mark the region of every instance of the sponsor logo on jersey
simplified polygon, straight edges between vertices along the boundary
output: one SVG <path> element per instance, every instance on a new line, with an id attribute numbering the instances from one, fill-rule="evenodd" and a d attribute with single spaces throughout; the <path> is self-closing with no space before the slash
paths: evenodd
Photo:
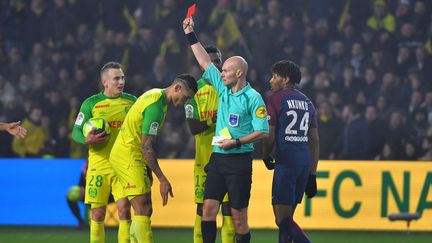
<path id="1" fill-rule="evenodd" d="M 95 108 L 96 109 L 109 107 L 111 105 L 107 104 L 102 104 L 104 105 L 96 105 Z"/>
<path id="2" fill-rule="evenodd" d="M 151 135 L 157 135 L 158 127 L 159 127 L 159 123 L 157 122 L 153 122 L 153 124 L 152 122 L 150 126 L 149 133 Z"/>
<path id="3" fill-rule="evenodd" d="M 75 125 L 81 126 L 85 117 L 84 113 L 80 112 L 79 113 L 77 116 L 75 123 Z"/>
<path id="4" fill-rule="evenodd" d="M 285 136 L 285 141 L 292 142 L 308 142 L 308 137 L 306 136 Z"/>
<path id="5" fill-rule="evenodd" d="M 130 189 L 136 188 L 136 185 L 132 185 L 128 183 L 128 185 L 124 187 L 125 190 Z"/>
<path id="6" fill-rule="evenodd" d="M 267 111 L 265 106 L 260 106 L 260 108 L 259 106 L 255 112 L 256 116 L 260 118 L 264 118 L 267 117 Z"/>
<path id="7" fill-rule="evenodd" d="M 230 114 L 229 117 L 229 125 L 233 127 L 238 126 L 239 119 L 239 115 L 237 114 Z"/>
<path id="8" fill-rule="evenodd" d="M 124 121 L 109 121 L 108 123 L 111 129 L 112 128 L 120 128 L 122 126 L 123 122 Z"/>
<path id="9" fill-rule="evenodd" d="M 217 110 L 210 110 L 206 111 L 201 111 L 200 114 L 201 119 L 209 118 L 213 118 L 217 113 Z"/>
<path id="10" fill-rule="evenodd" d="M 205 91 L 207 92 L 205 92 L 195 94 L 199 97 L 202 96 L 209 95 L 209 91 Z"/>
<path id="11" fill-rule="evenodd" d="M 186 118 L 188 119 L 192 119 L 193 117 L 194 109 L 192 105 L 191 104 L 187 104 L 185 107 Z"/>

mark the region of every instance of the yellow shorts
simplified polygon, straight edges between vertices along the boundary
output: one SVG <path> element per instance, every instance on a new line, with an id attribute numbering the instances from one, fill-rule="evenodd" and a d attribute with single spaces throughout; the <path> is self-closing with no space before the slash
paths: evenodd
<path id="1" fill-rule="evenodd" d="M 88 172 L 86 178 L 85 203 L 88 204 L 97 204 L 99 208 L 108 204 L 110 193 L 112 193 L 115 201 L 120 199 L 126 197 L 123 190 L 122 186 L 117 176 L 113 173 L 104 174 L 92 173 Z"/>
<path id="2" fill-rule="evenodd" d="M 136 163 L 132 163 L 127 167 L 119 166 L 113 167 L 114 170 L 123 188 L 124 194 L 130 199 L 138 195 L 142 195 L 151 191 L 151 184 L 149 176 L 147 174 L 147 168 L 144 163 L 134 164 Z"/>
<path id="3" fill-rule="evenodd" d="M 194 189 L 195 195 L 194 199 L 195 203 L 203 203 L 204 194 L 204 190 L 206 177 L 207 176 L 204 170 L 195 168 L 194 171 Z M 228 202 L 228 194 L 226 194 L 223 199 L 223 202 Z"/>

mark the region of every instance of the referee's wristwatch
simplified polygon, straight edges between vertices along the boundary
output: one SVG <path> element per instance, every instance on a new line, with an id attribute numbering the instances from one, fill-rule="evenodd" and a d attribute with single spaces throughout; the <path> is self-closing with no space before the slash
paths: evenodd
<path id="1" fill-rule="evenodd" d="M 235 139 L 236 141 L 236 148 L 240 148 L 241 147 L 241 143 L 239 138 Z"/>

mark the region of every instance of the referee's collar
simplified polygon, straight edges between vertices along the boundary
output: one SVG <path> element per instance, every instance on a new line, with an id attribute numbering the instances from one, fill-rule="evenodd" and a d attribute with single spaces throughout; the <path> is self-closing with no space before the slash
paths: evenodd
<path id="1" fill-rule="evenodd" d="M 251 89 L 251 87 L 248 81 L 247 84 L 247 85 L 237 92 L 233 94 L 231 89 L 229 89 L 229 94 L 231 95 L 238 96 L 244 93 L 250 89 Z"/>

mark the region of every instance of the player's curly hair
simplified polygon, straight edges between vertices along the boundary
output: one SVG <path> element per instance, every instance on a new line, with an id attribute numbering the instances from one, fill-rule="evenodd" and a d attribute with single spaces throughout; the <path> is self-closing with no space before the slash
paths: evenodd
<path id="1" fill-rule="evenodd" d="M 290 81 L 294 84 L 296 84 L 300 83 L 301 77 L 301 72 L 299 66 L 293 62 L 288 60 L 282 60 L 273 64 L 271 71 L 272 73 L 276 74 L 281 77 L 285 77 L 283 78 L 289 77 Z"/>
<path id="2" fill-rule="evenodd" d="M 195 93 L 194 94 L 196 93 L 198 89 L 197 86 L 197 82 L 195 78 L 192 75 L 185 73 L 179 75 L 175 78 L 175 82 L 181 82 L 185 85 L 191 90 Z"/>

